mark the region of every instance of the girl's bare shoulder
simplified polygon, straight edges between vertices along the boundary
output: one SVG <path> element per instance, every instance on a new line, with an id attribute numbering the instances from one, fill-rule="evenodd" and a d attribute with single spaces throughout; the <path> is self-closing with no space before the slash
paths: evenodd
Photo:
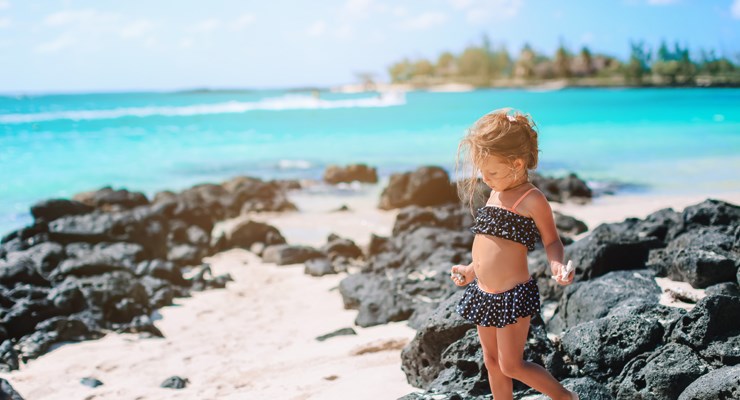
<path id="1" fill-rule="evenodd" d="M 536 219 L 540 216 L 551 213 L 551 207 L 547 198 L 543 192 L 533 184 L 532 189 L 522 200 L 516 210 L 526 216 Z"/>

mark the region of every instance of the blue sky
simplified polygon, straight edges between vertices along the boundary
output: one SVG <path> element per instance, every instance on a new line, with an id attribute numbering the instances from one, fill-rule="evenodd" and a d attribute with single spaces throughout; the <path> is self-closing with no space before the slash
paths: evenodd
<path id="1" fill-rule="evenodd" d="M 573 52 L 588 44 L 592 51 L 626 58 L 631 39 L 641 39 L 656 47 L 662 39 L 689 45 L 691 49 L 710 48 L 738 62 L 740 51 L 740 0 L 558 0 L 429 0 L 425 1 L 377 0 L 257 1 L 250 0 L 168 1 L 0 0 L 0 92 L 66 92 L 187 89 L 192 88 L 258 88 L 332 85 L 355 82 L 356 73 L 369 72 L 387 80 L 387 66 L 402 58 L 436 58 L 443 50 L 458 52 L 487 34 L 494 44 L 505 44 L 511 53 L 516 55 L 526 41 L 538 51 L 552 55 L 561 39 Z"/>

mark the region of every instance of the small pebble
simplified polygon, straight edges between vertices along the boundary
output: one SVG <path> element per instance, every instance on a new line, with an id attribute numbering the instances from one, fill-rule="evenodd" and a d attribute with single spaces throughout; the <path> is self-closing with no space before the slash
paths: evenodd
<path id="1" fill-rule="evenodd" d="M 81 384 L 88 386 L 92 388 L 103 385 L 103 382 L 93 377 L 83 377 L 80 381 Z"/>

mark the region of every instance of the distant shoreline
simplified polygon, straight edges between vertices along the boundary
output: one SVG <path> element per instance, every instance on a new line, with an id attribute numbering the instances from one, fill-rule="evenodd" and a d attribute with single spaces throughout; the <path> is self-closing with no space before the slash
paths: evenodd
<path id="1" fill-rule="evenodd" d="M 559 89 L 579 88 L 598 89 L 735 89 L 740 88 L 740 83 L 714 83 L 706 85 L 674 85 L 647 83 L 636 85 L 620 83 L 611 84 L 582 82 L 568 82 L 563 84 L 560 80 L 548 80 L 546 81 L 529 81 L 525 83 L 512 82 L 506 83 L 498 83 L 488 86 L 478 86 L 465 83 L 455 82 L 432 84 L 382 83 L 376 83 L 370 86 L 358 83 L 353 83 L 324 86 L 307 86 L 264 88 L 241 87 L 227 88 L 211 88 L 205 87 L 162 89 L 135 89 L 129 90 L 109 89 L 90 91 L 56 91 L 42 92 L 38 91 L 16 92 L 0 92 L 0 97 L 28 97 L 121 94 L 174 94 L 189 95 L 223 93 L 251 93 L 275 91 L 283 91 L 291 93 L 299 93 L 317 91 L 322 92 L 345 93 L 371 93 L 389 91 L 422 91 L 445 92 L 460 92 L 491 89 L 538 89 L 544 87 L 555 87 Z M 447 87 L 457 87 L 461 90 L 442 90 Z"/>
<path id="2" fill-rule="evenodd" d="M 495 83 L 489 86 L 478 86 L 470 84 L 457 82 L 426 84 L 394 83 L 378 83 L 370 85 L 360 84 L 348 84 L 335 86 L 329 89 L 333 93 L 356 93 L 401 91 L 405 92 L 414 91 L 445 92 L 468 92 L 478 90 L 503 89 L 547 90 L 574 89 L 735 89 L 740 88 L 740 83 L 717 83 L 705 85 L 674 85 L 647 83 L 638 85 L 633 85 L 621 83 L 610 84 L 601 82 L 592 82 L 557 80 L 547 80 L 543 81 L 533 81 L 519 82 L 515 81 Z"/>

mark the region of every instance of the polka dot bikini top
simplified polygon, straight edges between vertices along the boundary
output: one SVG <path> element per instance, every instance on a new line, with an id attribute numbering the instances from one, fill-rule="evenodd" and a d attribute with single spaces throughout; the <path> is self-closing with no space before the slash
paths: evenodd
<path id="1" fill-rule="evenodd" d="M 502 206 L 489 205 L 479 208 L 474 225 L 469 229 L 476 234 L 486 234 L 514 241 L 525 245 L 529 251 L 534 250 L 536 242 L 541 238 L 539 231 L 533 219 L 522 215 L 514 211 L 518 205 L 526 195 L 537 188 L 533 188 L 526 192 L 516 201 L 511 210 Z"/>

